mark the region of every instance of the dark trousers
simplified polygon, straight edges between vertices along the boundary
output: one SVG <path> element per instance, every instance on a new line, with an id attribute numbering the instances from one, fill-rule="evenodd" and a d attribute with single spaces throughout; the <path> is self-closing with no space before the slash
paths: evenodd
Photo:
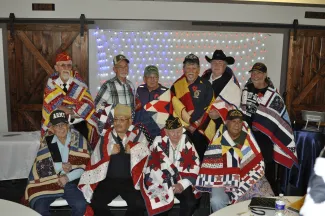
<path id="1" fill-rule="evenodd" d="M 88 131 L 87 122 L 85 121 L 81 121 L 81 122 L 74 124 L 73 125 L 74 128 L 82 135 L 88 140 Z"/>
<path id="2" fill-rule="evenodd" d="M 180 202 L 180 207 L 179 216 L 192 216 L 196 208 L 198 200 L 195 197 L 192 191 L 192 187 L 190 185 L 188 188 L 184 190 L 181 194 L 175 194 L 175 196 Z M 168 216 L 168 211 L 160 214 L 158 215 L 161 216 Z"/>
<path id="3" fill-rule="evenodd" d="M 64 193 L 62 197 L 63 198 L 64 198 L 72 209 L 72 216 L 83 216 L 86 209 L 87 203 L 81 191 L 78 189 L 76 184 L 71 183 L 67 183 L 64 188 Z M 43 216 L 51 216 L 50 209 L 50 207 L 51 203 L 55 201 L 58 197 L 45 197 L 37 200 L 34 205 L 33 209 Z"/>
<path id="4" fill-rule="evenodd" d="M 201 162 L 203 161 L 204 154 L 206 150 L 209 143 L 208 139 L 202 134 L 196 130 L 193 134 L 188 131 L 186 131 L 187 134 L 189 138 L 193 143 L 198 154 Z"/>
<path id="5" fill-rule="evenodd" d="M 125 216 L 144 216 L 145 206 L 144 201 L 140 192 L 134 189 L 133 182 L 131 178 L 127 179 L 115 179 L 107 178 L 100 182 L 94 192 L 93 197 L 91 201 L 91 206 L 94 210 L 95 216 L 109 216 L 113 215 L 110 210 L 108 204 L 112 201 L 119 195 L 126 201 L 128 207 Z"/>
<path id="6" fill-rule="evenodd" d="M 273 192 L 277 194 L 278 189 L 277 185 L 276 164 L 274 161 L 273 154 L 274 154 L 273 143 L 268 136 L 259 131 L 253 131 L 253 133 L 257 143 L 259 146 L 264 159 L 265 165 L 265 176 L 268 181 L 270 184 L 273 191 Z"/>

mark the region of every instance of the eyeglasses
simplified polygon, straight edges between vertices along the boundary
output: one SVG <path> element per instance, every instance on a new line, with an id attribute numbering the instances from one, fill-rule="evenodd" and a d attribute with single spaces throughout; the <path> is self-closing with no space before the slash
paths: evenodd
<path id="1" fill-rule="evenodd" d="M 72 64 L 59 64 L 58 66 L 62 67 L 63 68 L 71 68 L 72 66 Z"/>
<path id="2" fill-rule="evenodd" d="M 147 79 L 156 80 L 160 79 L 159 78 L 155 76 L 146 76 Z"/>
<path id="3" fill-rule="evenodd" d="M 122 123 L 130 119 L 131 118 L 114 118 L 114 122 L 122 122 Z"/>
<path id="4" fill-rule="evenodd" d="M 53 126 L 53 127 L 57 129 L 59 128 L 63 128 L 68 125 L 65 123 L 60 123 Z"/>
<path id="5" fill-rule="evenodd" d="M 114 67 L 118 70 L 126 70 L 130 67 L 128 66 L 126 66 L 122 67 L 120 66 L 116 66 Z"/>

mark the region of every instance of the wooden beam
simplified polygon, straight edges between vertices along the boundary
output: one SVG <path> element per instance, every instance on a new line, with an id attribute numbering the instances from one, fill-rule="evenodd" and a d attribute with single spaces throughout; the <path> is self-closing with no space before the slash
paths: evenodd
<path id="1" fill-rule="evenodd" d="M 71 45 L 75 40 L 78 37 L 79 33 L 80 32 L 71 32 L 69 36 L 62 41 L 61 45 L 51 57 L 52 62 L 53 66 L 55 63 L 56 55 L 64 51 L 69 47 L 71 46 Z"/>
<path id="2" fill-rule="evenodd" d="M 297 31 L 297 36 L 310 37 L 325 37 L 325 31 L 321 30 L 304 29 L 303 29 Z M 292 33 L 289 35 L 293 35 L 293 31 Z"/>
<path id="3" fill-rule="evenodd" d="M 292 103 L 293 105 L 297 105 L 301 103 L 301 102 L 308 94 L 321 78 L 321 76 L 325 74 L 325 64 L 323 64 L 315 76 L 309 83 L 300 93 Z"/>
<path id="4" fill-rule="evenodd" d="M 50 76 L 54 71 L 52 67 L 51 67 L 47 61 L 40 53 L 34 45 L 29 39 L 26 34 L 22 31 L 18 30 L 17 33 L 18 38 L 23 42 L 25 46 L 31 53 L 36 59 L 38 62 Z"/>
<path id="5" fill-rule="evenodd" d="M 80 24 L 15 24 L 14 27 L 14 29 L 18 29 L 22 31 L 54 31 L 63 32 L 61 31 L 68 32 L 73 32 L 75 31 L 80 32 Z M 88 27 L 89 26 L 85 25 L 85 31 L 88 31 Z M 8 30 L 10 30 L 9 27 L 8 25 Z"/>
<path id="6" fill-rule="evenodd" d="M 320 105 L 304 104 L 301 104 L 297 105 L 293 105 L 293 109 L 296 111 L 306 110 L 313 111 L 318 111 L 323 112 L 325 109 L 325 105 Z"/>
<path id="7" fill-rule="evenodd" d="M 20 113 L 24 118 L 24 119 L 28 121 L 32 127 L 33 130 L 39 130 L 39 124 L 37 124 L 33 118 L 29 115 L 28 116 L 27 112 L 20 110 L 17 112 Z"/>
<path id="8" fill-rule="evenodd" d="M 294 36 L 292 34 L 290 37 L 289 47 L 288 58 L 288 68 L 287 73 L 286 92 L 286 96 L 285 100 L 289 115 L 292 114 L 291 111 L 291 104 L 293 99 L 294 91 L 293 82 L 294 64 L 294 43 L 295 43 L 293 39 L 294 39 Z"/>
<path id="9" fill-rule="evenodd" d="M 318 61 L 324 61 L 325 59 L 325 57 L 322 57 L 320 54 L 320 53 L 314 51 L 313 53 L 317 58 L 318 59 L 320 60 Z"/>
<path id="10" fill-rule="evenodd" d="M 41 111 L 42 109 L 42 104 L 18 104 L 17 106 L 19 111 Z"/>

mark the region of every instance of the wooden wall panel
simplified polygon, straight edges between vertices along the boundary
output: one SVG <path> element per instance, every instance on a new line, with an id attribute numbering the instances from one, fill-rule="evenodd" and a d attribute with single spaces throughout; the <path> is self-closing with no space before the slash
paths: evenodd
<path id="1" fill-rule="evenodd" d="M 296 120 L 301 118 L 301 110 L 325 111 L 325 44 L 324 35 L 325 37 L 325 31 L 321 30 L 297 30 L 297 38 L 295 42 L 292 31 L 290 35 L 289 54 L 287 77 L 287 99 L 286 101 L 291 118 Z"/>

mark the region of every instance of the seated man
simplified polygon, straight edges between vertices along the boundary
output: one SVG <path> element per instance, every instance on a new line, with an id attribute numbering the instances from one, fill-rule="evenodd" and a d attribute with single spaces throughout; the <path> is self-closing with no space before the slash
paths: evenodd
<path id="1" fill-rule="evenodd" d="M 148 143 L 143 133 L 136 127 L 132 125 L 131 111 L 131 107 L 126 105 L 118 104 L 114 110 L 114 126 L 107 129 L 106 133 L 101 137 L 101 141 L 96 147 L 91 157 L 91 162 L 82 176 L 79 183 L 79 187 L 82 191 L 87 201 L 91 203 L 87 211 L 87 213 L 93 210 L 96 216 L 104 215 L 107 216 L 112 215 L 108 204 L 119 195 L 126 201 L 128 207 L 126 215 L 131 216 L 143 215 L 145 210 L 143 199 L 139 190 L 139 180 L 142 175 L 143 168 L 149 154 Z"/>
<path id="2" fill-rule="evenodd" d="M 228 112 L 226 120 L 226 125 L 221 125 L 212 142 L 205 153 L 203 161 L 197 181 L 197 189 L 212 191 L 211 205 L 214 212 L 230 204 L 250 199 L 254 197 L 274 196 L 273 192 L 268 182 L 264 176 L 264 163 L 262 155 L 258 146 L 252 135 L 251 131 L 243 121 L 243 114 L 238 110 L 232 110 Z"/>
<path id="3" fill-rule="evenodd" d="M 150 149 L 151 151 L 145 171 L 144 179 L 142 187 L 142 193 L 144 197 L 149 215 L 168 215 L 168 211 L 173 207 L 175 196 L 180 202 L 180 216 L 192 216 L 195 210 L 197 202 L 197 193 L 193 189 L 199 170 L 200 163 L 198 154 L 193 144 L 189 139 L 179 119 L 170 115 L 166 122 L 165 128 L 162 132 L 161 136 L 156 137 Z"/>
<path id="4" fill-rule="evenodd" d="M 50 216 L 49 207 L 50 209 L 50 204 L 60 197 L 64 198 L 72 209 L 72 216 L 83 216 L 86 209 L 87 203 L 82 193 L 77 186 L 79 179 L 85 168 L 90 158 L 90 148 L 86 139 L 77 131 L 73 129 L 69 129 L 68 119 L 64 111 L 56 110 L 50 114 L 50 125 L 49 130 L 55 135 L 45 135 L 42 140 L 38 153 L 30 173 L 28 180 L 28 184 L 25 193 L 25 201 L 29 202 L 31 207 L 43 216 Z"/>

